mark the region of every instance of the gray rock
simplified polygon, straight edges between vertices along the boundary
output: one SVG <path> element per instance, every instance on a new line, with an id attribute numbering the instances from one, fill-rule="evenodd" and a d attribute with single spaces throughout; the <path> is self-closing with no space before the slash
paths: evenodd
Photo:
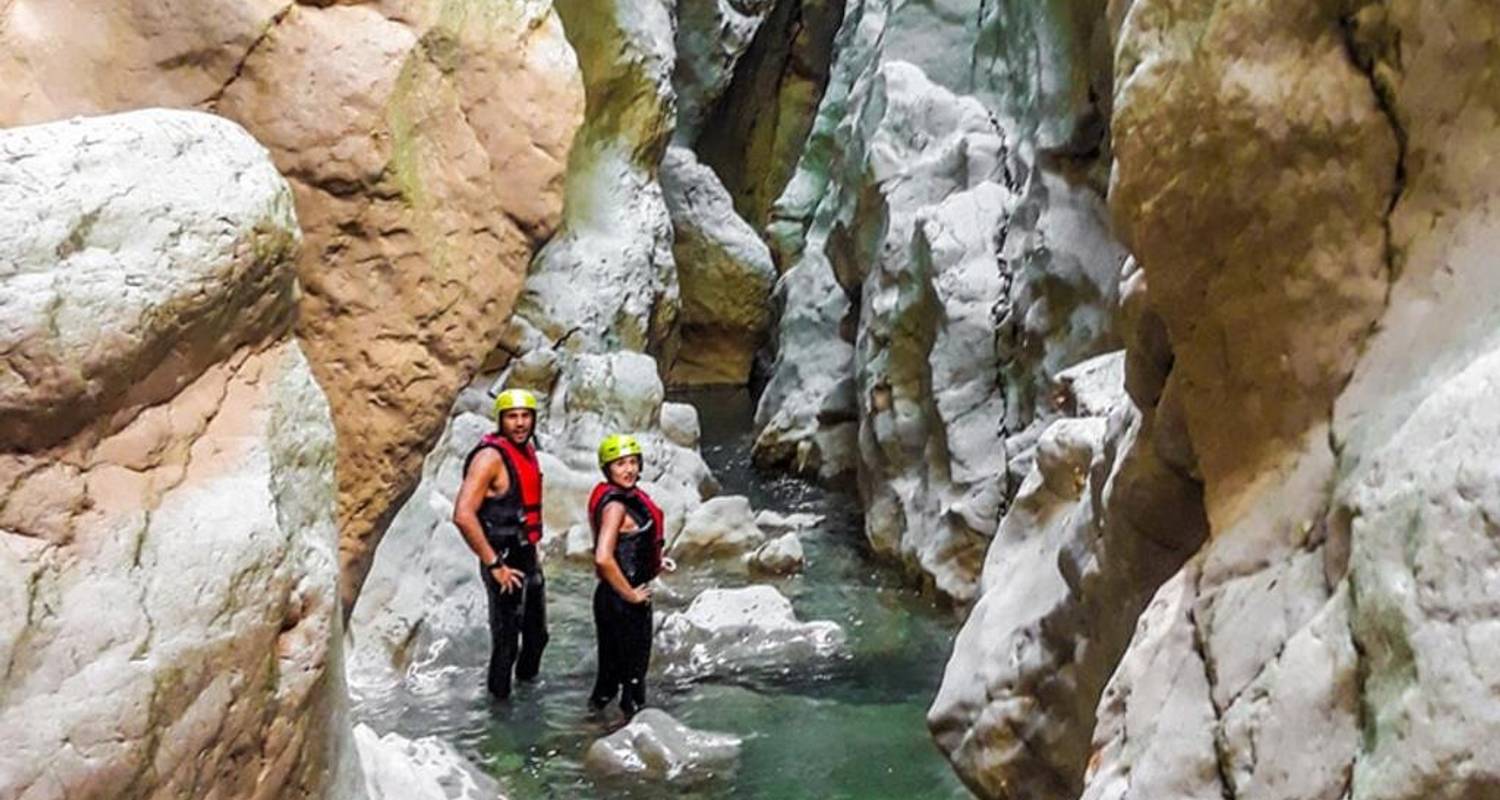
<path id="1" fill-rule="evenodd" d="M 748 556 L 748 562 L 752 570 L 779 575 L 786 575 L 802 571 L 805 565 L 805 557 L 802 545 L 797 533 L 793 530 L 765 543 Z"/>
<path id="2" fill-rule="evenodd" d="M 710 589 L 699 594 L 686 611 L 671 613 L 657 628 L 654 663 L 670 679 L 690 679 L 713 675 L 732 675 L 793 669 L 832 658 L 843 652 L 846 637 L 842 628 L 832 621 L 798 622 L 789 601 L 772 587 L 757 585 L 736 589 Z"/>
<path id="3" fill-rule="evenodd" d="M 637 713 L 628 725 L 592 744 L 584 757 L 584 767 L 596 775 L 605 778 L 626 777 L 677 784 L 692 784 L 717 777 L 731 776 L 737 764 L 742 740 L 733 734 L 702 731 L 689 728 L 659 709 L 647 708 Z"/>
<path id="4" fill-rule="evenodd" d="M 449 744 L 434 736 L 411 740 L 393 732 L 379 735 L 367 725 L 361 724 L 354 728 L 354 738 L 365 777 L 365 787 L 370 800 L 504 800 L 498 782 L 475 767 Z"/>
<path id="5" fill-rule="evenodd" d="M 692 147 L 707 117 L 733 78 L 735 66 L 750 45 L 756 33 L 776 4 L 775 0 L 679 0 L 676 4 L 677 25 L 676 40 L 677 59 L 672 81 L 679 101 L 674 140 L 682 145 Z"/>
<path id="6" fill-rule="evenodd" d="M 679 535 L 670 541 L 669 550 L 674 557 L 684 562 L 741 555 L 759 546 L 765 539 L 765 535 L 756 524 L 748 499 L 738 495 L 714 497 L 694 508 L 688 515 Z"/>

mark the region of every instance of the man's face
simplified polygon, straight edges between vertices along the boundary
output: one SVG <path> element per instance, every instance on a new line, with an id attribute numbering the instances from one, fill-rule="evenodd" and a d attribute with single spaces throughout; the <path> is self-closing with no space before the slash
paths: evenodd
<path id="1" fill-rule="evenodd" d="M 511 409 L 503 412 L 500 419 L 500 427 L 501 435 L 516 445 L 523 445 L 531 435 L 534 424 L 534 412 L 526 409 Z"/>

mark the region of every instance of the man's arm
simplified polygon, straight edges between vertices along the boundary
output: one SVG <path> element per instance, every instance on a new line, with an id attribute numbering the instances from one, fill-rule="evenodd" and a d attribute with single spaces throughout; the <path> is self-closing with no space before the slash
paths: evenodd
<path id="1" fill-rule="evenodd" d="M 498 559 L 498 555 L 490 545 L 477 516 L 478 509 L 485 498 L 488 487 L 498 483 L 502 492 L 508 488 L 508 475 L 498 452 L 485 448 L 474 457 L 465 476 L 454 504 L 453 522 L 459 529 L 469 547 L 483 564 L 492 564 Z M 520 571 L 511 570 L 502 563 L 490 572 L 504 591 L 521 586 Z"/>

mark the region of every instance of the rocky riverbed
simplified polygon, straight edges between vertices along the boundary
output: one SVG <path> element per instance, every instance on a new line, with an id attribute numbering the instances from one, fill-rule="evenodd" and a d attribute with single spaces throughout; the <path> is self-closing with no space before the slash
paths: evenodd
<path id="1" fill-rule="evenodd" d="M 676 778 L 613 776 L 588 767 L 590 747 L 620 726 L 619 712 L 593 717 L 583 707 L 596 662 L 589 604 L 594 582 L 590 565 L 557 553 L 548 561 L 550 642 L 540 682 L 520 687 L 510 703 L 494 704 L 482 692 L 488 642 L 476 576 L 467 560 L 447 599 L 455 608 L 435 613 L 439 635 L 417 632 L 397 674 L 368 663 L 387 654 L 366 635 L 364 610 L 356 609 L 351 680 L 356 720 L 412 738 L 435 736 L 452 743 L 474 765 L 497 778 L 513 797 L 656 797 L 666 790 L 702 797 L 968 797 L 922 729 L 922 719 L 957 624 L 953 610 L 937 606 L 862 543 L 858 506 L 847 496 L 789 479 L 758 474 L 750 467 L 751 406 L 744 391 L 710 390 L 680 396 L 702 413 L 704 457 L 728 493 L 788 517 L 761 516 L 766 532 L 795 533 L 805 549 L 805 570 L 782 578 L 754 573 L 739 556 L 695 562 L 663 581 L 656 605 L 661 620 L 651 679 L 651 703 L 692 729 L 728 734 L 743 740 L 734 758 L 684 768 Z M 749 591 L 748 603 L 770 602 L 747 617 L 764 631 L 751 637 L 703 635 L 693 642 L 689 611 L 698 596 Z M 369 586 L 378 592 L 385 571 L 409 567 L 392 540 L 390 565 L 378 559 Z M 730 624 L 722 609 L 697 612 L 709 629 Z M 464 548 L 449 525 L 437 531 L 449 548 Z M 782 601 L 798 622 L 777 615 Z M 739 642 L 756 642 L 753 653 Z"/>

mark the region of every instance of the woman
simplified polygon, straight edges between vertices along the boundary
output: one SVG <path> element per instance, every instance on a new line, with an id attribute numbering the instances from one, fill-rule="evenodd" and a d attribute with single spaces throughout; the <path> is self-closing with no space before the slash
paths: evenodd
<path id="1" fill-rule="evenodd" d="M 645 704 L 645 677 L 649 662 L 652 640 L 651 582 L 661 570 L 674 571 L 672 560 L 663 558 L 664 525 L 662 512 L 637 485 L 642 464 L 642 448 L 632 436 L 615 434 L 605 438 L 598 448 L 598 461 L 606 480 L 595 487 L 587 507 L 595 541 L 595 565 L 599 581 L 592 600 L 598 645 L 598 677 L 588 702 L 593 710 L 601 710 L 620 694 L 620 707 L 628 719 Z"/>

